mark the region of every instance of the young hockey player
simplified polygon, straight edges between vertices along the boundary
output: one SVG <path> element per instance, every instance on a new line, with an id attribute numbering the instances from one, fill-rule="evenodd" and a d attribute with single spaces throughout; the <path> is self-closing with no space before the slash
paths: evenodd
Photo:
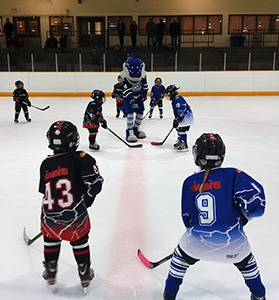
<path id="1" fill-rule="evenodd" d="M 160 118 L 163 118 L 163 101 L 164 95 L 166 92 L 164 85 L 162 85 L 162 79 L 158 77 L 157 77 L 154 82 L 154 86 L 152 87 L 150 96 L 151 98 L 150 103 L 150 107 L 149 118 L 152 118 L 153 111 L 156 105 L 158 105 L 159 110 Z"/>
<path id="2" fill-rule="evenodd" d="M 94 100 L 89 102 L 85 111 L 83 123 L 83 128 L 87 128 L 89 132 L 89 148 L 95 150 L 99 150 L 100 148 L 96 141 L 96 138 L 100 124 L 105 130 L 107 127 L 107 123 L 103 116 L 102 111 L 102 105 L 105 101 L 105 95 L 103 91 L 99 90 L 94 90 L 92 93 L 91 98 Z"/>
<path id="3" fill-rule="evenodd" d="M 182 151 L 188 151 L 187 136 L 187 131 L 189 131 L 190 127 L 193 123 L 193 114 L 191 108 L 183 97 L 178 95 L 178 88 L 174 85 L 169 85 L 166 90 L 168 97 L 172 102 L 173 113 L 174 113 L 175 118 L 173 121 L 173 127 L 176 128 L 178 135 L 178 139 L 174 146 L 177 150 Z"/>
<path id="4" fill-rule="evenodd" d="M 123 65 L 123 72 L 124 85 L 123 98 L 124 100 L 122 110 L 126 114 L 127 118 L 127 122 L 126 139 L 129 142 L 136 142 L 138 138 L 140 139 L 146 137 L 146 133 L 140 130 L 140 126 L 142 121 L 144 109 L 144 101 L 146 100 L 148 88 L 145 70 L 145 64 L 140 59 L 130 56 L 127 60 Z"/>
<path id="5" fill-rule="evenodd" d="M 265 197 L 262 185 L 245 173 L 235 168 L 221 168 L 225 155 L 225 145 L 218 134 L 204 133 L 197 139 L 193 149 L 193 155 L 195 164 L 200 167 L 200 171 L 190 176 L 184 181 L 182 189 L 182 218 L 186 229 L 173 253 L 168 276 L 165 284 L 164 295 L 164 300 L 174 300 L 188 268 L 201 260 L 234 264 L 242 275 L 245 282 L 251 293 L 251 300 L 265 300 L 265 288 L 262 282 L 256 261 L 251 251 L 249 243 L 243 227 L 251 218 L 262 216 L 265 209 Z"/>
<path id="6" fill-rule="evenodd" d="M 114 87 L 112 95 L 113 96 L 111 97 L 116 99 L 116 112 L 117 110 L 116 118 L 119 118 L 120 114 L 120 107 L 124 106 L 123 105 L 123 90 L 124 86 L 123 83 L 123 79 L 121 75 L 119 75 L 117 79 L 118 79 L 118 83 L 115 84 Z M 125 114 L 123 114 L 123 117 L 125 117 Z"/>
<path id="7" fill-rule="evenodd" d="M 22 107 L 25 117 L 26 121 L 31 122 L 31 120 L 29 116 L 28 108 L 27 106 L 31 107 L 31 103 L 29 99 L 27 91 L 24 88 L 24 83 L 21 81 L 19 80 L 15 82 L 15 84 L 16 88 L 13 93 L 13 99 L 15 102 L 15 113 L 14 122 L 18 123 L 20 121 L 18 120 L 21 109 Z"/>
<path id="8" fill-rule="evenodd" d="M 45 269 L 43 276 L 50 286 L 54 285 L 56 281 L 57 265 L 62 240 L 69 241 L 72 247 L 74 256 L 77 263 L 80 280 L 85 293 L 90 283 L 94 276 L 94 272 L 90 265 L 90 251 L 88 242 L 90 227 L 90 221 L 87 209 L 93 204 L 96 196 L 102 190 L 103 179 L 100 175 L 95 159 L 85 152 L 80 151 L 76 151 L 79 144 L 79 136 L 76 126 L 67 121 L 57 121 L 51 125 L 47 133 L 49 148 L 53 150 L 54 154 L 43 161 L 40 168 L 40 175 L 39 192 L 44 195 L 42 206 L 41 221 L 41 232 L 44 238 L 44 263 Z"/>

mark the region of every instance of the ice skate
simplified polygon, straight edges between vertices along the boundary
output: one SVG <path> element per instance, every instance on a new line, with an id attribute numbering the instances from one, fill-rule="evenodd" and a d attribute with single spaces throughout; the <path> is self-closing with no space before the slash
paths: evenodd
<path id="1" fill-rule="evenodd" d="M 45 271 L 43 273 L 43 277 L 47 282 L 49 286 L 53 286 L 56 282 L 57 263 L 57 261 L 53 261 L 45 262 L 45 261 L 43 262 L 45 269 Z"/>
<path id="2" fill-rule="evenodd" d="M 169 295 L 165 293 L 163 294 L 164 300 L 175 300 L 176 299 L 176 295 Z"/>
<path id="3" fill-rule="evenodd" d="M 87 293 L 87 291 L 91 281 L 94 277 L 94 271 L 91 267 L 90 269 L 90 265 L 83 263 L 85 264 L 79 264 L 78 266 L 78 270 L 81 282 L 81 285 L 83 288 L 84 295 L 88 294 Z"/>
<path id="4" fill-rule="evenodd" d="M 163 116 L 163 113 L 160 113 L 160 117 L 162 120 Z"/>
<path id="5" fill-rule="evenodd" d="M 133 132 L 134 130 L 134 134 L 138 139 L 142 139 L 146 138 L 146 135 L 144 131 L 139 130 L 139 129 L 138 127 L 134 127 Z"/>
<path id="6" fill-rule="evenodd" d="M 99 150 L 100 148 L 101 147 L 97 144 L 96 140 L 95 142 L 90 144 L 89 147 L 91 149 L 95 150 Z"/>
<path id="7" fill-rule="evenodd" d="M 30 118 L 26 118 L 27 123 L 28 122 L 31 122 L 31 119 Z"/>
<path id="8" fill-rule="evenodd" d="M 137 138 L 134 134 L 134 131 L 132 130 L 126 130 L 126 140 L 129 142 L 137 142 Z"/>
<path id="9" fill-rule="evenodd" d="M 151 119 L 152 117 L 152 113 L 150 113 L 148 117 L 149 118 Z"/>
<path id="10" fill-rule="evenodd" d="M 119 118 L 120 113 L 117 113 L 116 116 L 116 118 Z"/>
<path id="11" fill-rule="evenodd" d="M 251 297 L 250 300 L 266 300 L 266 297 L 265 296 L 261 297 L 257 297 L 252 294 L 251 293 Z"/>
<path id="12" fill-rule="evenodd" d="M 178 139 L 173 146 L 175 148 L 176 148 L 180 145 L 182 141 Z"/>
<path id="13" fill-rule="evenodd" d="M 183 141 L 181 141 L 181 142 L 177 148 L 178 151 L 188 151 L 188 147 L 187 143 L 186 143 Z"/>
<path id="14" fill-rule="evenodd" d="M 20 121 L 18 119 L 14 119 L 14 122 L 17 123 Z"/>

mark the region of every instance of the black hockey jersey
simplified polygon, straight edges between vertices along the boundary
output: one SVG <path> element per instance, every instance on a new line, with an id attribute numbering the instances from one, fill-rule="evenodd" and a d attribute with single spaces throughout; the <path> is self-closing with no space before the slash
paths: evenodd
<path id="1" fill-rule="evenodd" d="M 14 90 L 13 95 L 13 100 L 17 102 L 24 103 L 22 104 L 26 104 L 28 105 L 30 103 L 29 98 L 27 91 L 23 88 L 18 88 Z"/>
<path id="2" fill-rule="evenodd" d="M 97 194 L 101 191 L 103 180 L 99 172 L 95 159 L 85 152 L 77 151 L 71 151 L 50 156 L 43 161 L 40 168 L 40 175 L 39 192 L 44 194 L 41 216 L 41 230 L 42 234 L 51 238 L 61 240 L 74 241 L 80 238 L 89 232 L 90 228 L 90 222 L 87 207 L 92 204 Z"/>
<path id="3" fill-rule="evenodd" d="M 83 124 L 83 128 L 94 128 L 99 127 L 100 122 L 104 119 L 102 113 L 102 105 L 94 101 L 90 101 L 85 111 L 84 116 Z"/>
<path id="4" fill-rule="evenodd" d="M 116 98 L 116 101 L 119 102 L 123 102 L 123 95 L 124 85 L 123 83 L 119 84 L 121 83 L 116 83 L 114 86 L 113 92 L 112 94 L 112 98 Z"/>

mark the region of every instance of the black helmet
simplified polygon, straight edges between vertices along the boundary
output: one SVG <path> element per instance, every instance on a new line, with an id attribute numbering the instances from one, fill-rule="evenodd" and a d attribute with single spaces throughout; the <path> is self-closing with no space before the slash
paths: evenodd
<path id="1" fill-rule="evenodd" d="M 105 102 L 106 98 L 104 92 L 100 90 L 93 90 L 92 95 L 91 93 L 91 98 L 93 99 L 100 104 L 103 104 Z"/>
<path id="2" fill-rule="evenodd" d="M 194 161 L 196 165 L 203 169 L 208 168 L 220 167 L 223 162 L 225 155 L 225 145 L 221 138 L 218 134 L 208 133 L 203 133 L 196 141 L 193 147 L 193 153 Z"/>
<path id="3" fill-rule="evenodd" d="M 19 84 L 22 84 L 22 87 L 24 87 L 24 83 L 20 80 L 18 80 L 15 82 L 15 86 L 18 88 L 19 88 Z"/>
<path id="4" fill-rule="evenodd" d="M 173 84 L 174 85 L 169 85 L 166 89 L 166 93 L 167 93 L 170 100 L 172 100 L 173 99 L 175 95 L 177 95 L 179 87 L 177 87 Z"/>
<path id="5" fill-rule="evenodd" d="M 48 139 L 49 145 L 48 147 L 54 151 L 54 153 L 58 153 L 72 150 L 76 150 L 79 144 L 79 135 L 77 129 L 77 127 L 70 122 L 68 121 L 55 121 L 50 127 L 46 135 Z"/>
<path id="6" fill-rule="evenodd" d="M 154 83 L 156 84 L 158 81 L 161 85 L 162 82 L 162 79 L 160 77 L 156 77 L 158 78 L 155 78 Z"/>

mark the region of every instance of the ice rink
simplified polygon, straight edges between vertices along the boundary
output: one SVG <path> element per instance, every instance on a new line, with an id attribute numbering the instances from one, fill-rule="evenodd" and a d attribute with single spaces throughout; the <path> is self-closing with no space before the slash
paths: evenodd
<path id="1" fill-rule="evenodd" d="M 31 124 L 25 121 L 21 112 L 19 124 L 14 123 L 14 104 L 11 98 L 0 98 L 0 105 L 0 201 L 1 205 L 0 214 L 0 300 L 15 300 L 84 299 L 71 247 L 67 242 L 63 242 L 58 267 L 56 294 L 51 292 L 42 278 L 43 245 L 42 237 L 30 246 L 25 245 L 22 236 L 24 226 L 31 238 L 40 231 L 40 210 L 42 195 L 38 193 L 39 169 L 41 162 L 51 151 L 47 146 L 46 131 L 55 120 L 70 120 L 77 126 L 81 137 L 79 149 L 87 151 L 96 159 L 101 173 L 105 180 L 103 190 L 97 197 L 89 212 L 92 224 L 90 239 L 92 265 L 95 271 L 95 277 L 90 286 L 86 298 L 100 300 L 119 299 L 161 300 L 170 262 L 165 263 L 153 270 L 147 269 L 137 258 L 138 247 L 152 261 L 159 260 L 172 252 L 184 230 L 180 212 L 180 197 L 183 180 L 197 169 L 190 153 L 177 153 L 172 146 L 176 139 L 176 132 L 172 133 L 163 146 L 151 146 L 150 141 L 162 141 L 172 126 L 173 119 L 170 102 L 164 99 L 164 118 L 159 120 L 159 109 L 155 108 L 152 119 L 145 118 L 141 126 L 148 138 L 141 140 L 144 148 L 130 149 L 107 130 L 100 128 L 97 140 L 102 149 L 96 153 L 88 149 L 88 131 L 82 128 L 83 113 L 90 98 L 31 98 L 32 104 L 41 107 L 51 105 L 50 109 L 43 112 L 30 107 Z M 279 245 L 278 222 L 279 202 L 277 191 L 279 184 L 279 97 L 186 97 L 194 113 L 195 123 L 190 130 L 188 138 L 190 149 L 196 139 L 204 132 L 212 132 L 221 134 L 227 148 L 226 157 L 223 165 L 236 167 L 250 174 L 264 186 L 267 200 L 266 212 L 263 217 L 250 221 L 245 228 L 261 272 L 262 279 L 266 287 L 268 300 L 279 299 Z M 238 270 L 233 266 L 202 261 L 189 269 L 177 298 L 179 300 L 250 300 L 250 294 Z M 127 119 L 115 118 L 115 101 L 108 97 L 102 109 L 109 127 L 124 138 Z M 149 100 L 145 103 L 148 109 Z"/>

